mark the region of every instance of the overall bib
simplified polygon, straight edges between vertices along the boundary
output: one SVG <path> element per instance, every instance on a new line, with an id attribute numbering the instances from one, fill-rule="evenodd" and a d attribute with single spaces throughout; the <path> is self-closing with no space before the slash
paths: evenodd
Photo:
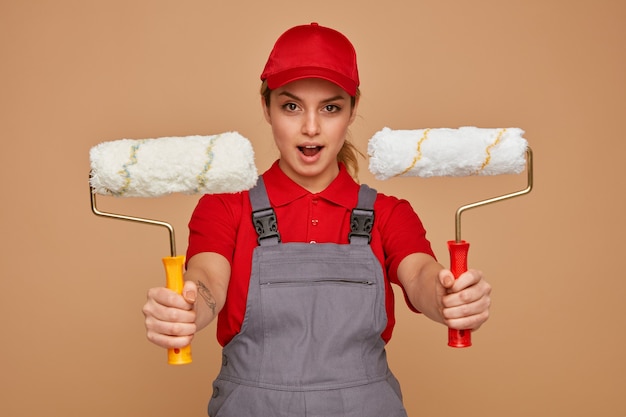
<path id="1" fill-rule="evenodd" d="M 350 244 L 281 243 L 274 212 L 270 205 L 262 178 L 250 192 L 254 223 L 258 234 L 259 246 L 254 249 L 245 316 L 240 332 L 224 347 L 221 370 L 213 385 L 213 394 L 208 407 L 209 417 L 406 417 L 399 385 L 388 367 L 384 342 L 380 335 L 387 325 L 385 302 L 385 284 L 382 268 L 369 245 L 369 234 L 372 228 L 376 190 L 361 185 L 357 207 L 353 210 Z"/>

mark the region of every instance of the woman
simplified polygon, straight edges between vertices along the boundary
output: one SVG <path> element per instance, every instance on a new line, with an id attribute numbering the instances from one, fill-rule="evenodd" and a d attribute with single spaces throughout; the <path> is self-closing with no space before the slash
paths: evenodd
<path id="1" fill-rule="evenodd" d="M 222 365 L 209 406 L 210 417 L 281 416 L 331 416 L 386 417 L 405 416 L 399 385 L 387 365 L 385 350 L 395 324 L 391 282 L 401 286 L 409 307 L 446 326 L 459 329 L 478 329 L 488 318 L 491 288 L 480 272 L 472 269 L 457 279 L 436 261 L 420 220 L 407 201 L 380 194 L 366 186 L 359 186 L 351 176 L 357 174 L 357 152 L 346 139 L 349 127 L 355 119 L 359 103 L 359 83 L 356 54 L 350 41 L 337 31 L 314 23 L 291 28 L 277 40 L 262 74 L 262 108 L 281 156 L 250 191 L 235 194 L 202 196 L 192 216 L 183 296 L 162 288 L 150 289 L 144 309 L 148 339 L 165 348 L 180 348 L 190 343 L 194 334 L 218 317 L 217 338 L 223 349 Z"/>

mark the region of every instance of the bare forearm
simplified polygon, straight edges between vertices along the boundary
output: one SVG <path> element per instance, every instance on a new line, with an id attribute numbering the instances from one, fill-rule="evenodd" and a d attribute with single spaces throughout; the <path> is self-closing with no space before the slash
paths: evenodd
<path id="1" fill-rule="evenodd" d="M 212 322 L 218 315 L 217 302 L 213 293 L 205 283 L 204 279 L 192 276 L 195 274 L 188 274 L 186 277 L 187 280 L 191 280 L 197 285 L 197 296 L 195 304 L 196 314 L 196 324 L 199 331 Z"/>
<path id="2" fill-rule="evenodd" d="M 429 255 L 416 253 L 408 256 L 400 263 L 398 270 L 398 276 L 402 284 L 413 307 L 418 310 L 431 319 L 442 324 L 444 319 L 439 301 L 440 298 L 437 293 L 437 286 L 439 278 L 439 272 L 445 268 Z"/>
<path id="3" fill-rule="evenodd" d="M 199 330 L 205 327 L 215 319 L 222 308 L 225 302 L 230 272 L 230 266 L 224 258 L 217 254 L 203 253 L 195 256 L 189 261 L 188 268 L 185 276 L 185 280 L 195 282 L 197 289 L 197 293 L 195 306 L 197 315 L 196 320 L 196 324 Z"/>
<path id="4" fill-rule="evenodd" d="M 457 280 L 452 273 L 426 254 L 413 254 L 406 257 L 400 264 L 398 268 L 398 278 L 404 287 L 413 306 L 431 319 L 455 329 L 469 329 L 476 330 L 488 319 L 489 315 L 491 286 L 484 279 L 481 271 L 471 269 L 460 275 Z"/>

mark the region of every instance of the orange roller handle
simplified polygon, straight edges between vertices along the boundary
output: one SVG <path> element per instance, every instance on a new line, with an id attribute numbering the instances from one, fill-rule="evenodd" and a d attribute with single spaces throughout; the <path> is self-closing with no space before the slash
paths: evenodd
<path id="1" fill-rule="evenodd" d="M 457 242 L 453 240 L 448 242 L 448 247 L 450 255 L 450 269 L 456 280 L 461 274 L 467 271 L 467 262 L 469 247 L 469 243 L 463 240 Z M 471 330 L 462 330 L 452 329 L 448 328 L 448 346 L 458 348 L 469 347 L 472 345 L 471 338 Z"/>
<path id="2" fill-rule="evenodd" d="M 166 287 L 182 295 L 182 292 L 184 283 L 183 276 L 183 272 L 185 257 L 183 256 L 177 256 L 173 257 L 166 257 L 162 258 L 163 264 L 165 268 L 166 276 Z M 180 365 L 192 363 L 191 346 L 189 345 L 182 348 L 168 349 L 168 363 L 172 365 Z"/>

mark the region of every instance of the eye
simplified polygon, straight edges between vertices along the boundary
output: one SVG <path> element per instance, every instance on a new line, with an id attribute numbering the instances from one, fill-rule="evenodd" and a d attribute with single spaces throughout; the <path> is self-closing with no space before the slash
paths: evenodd
<path id="1" fill-rule="evenodd" d="M 292 102 L 289 102 L 284 104 L 283 103 L 282 108 L 285 110 L 292 112 L 298 110 L 298 105 Z"/>
<path id="2" fill-rule="evenodd" d="M 324 107 L 324 111 L 330 113 L 334 113 L 340 111 L 341 109 L 342 108 L 337 105 L 333 104 L 329 104 L 325 106 Z"/>

